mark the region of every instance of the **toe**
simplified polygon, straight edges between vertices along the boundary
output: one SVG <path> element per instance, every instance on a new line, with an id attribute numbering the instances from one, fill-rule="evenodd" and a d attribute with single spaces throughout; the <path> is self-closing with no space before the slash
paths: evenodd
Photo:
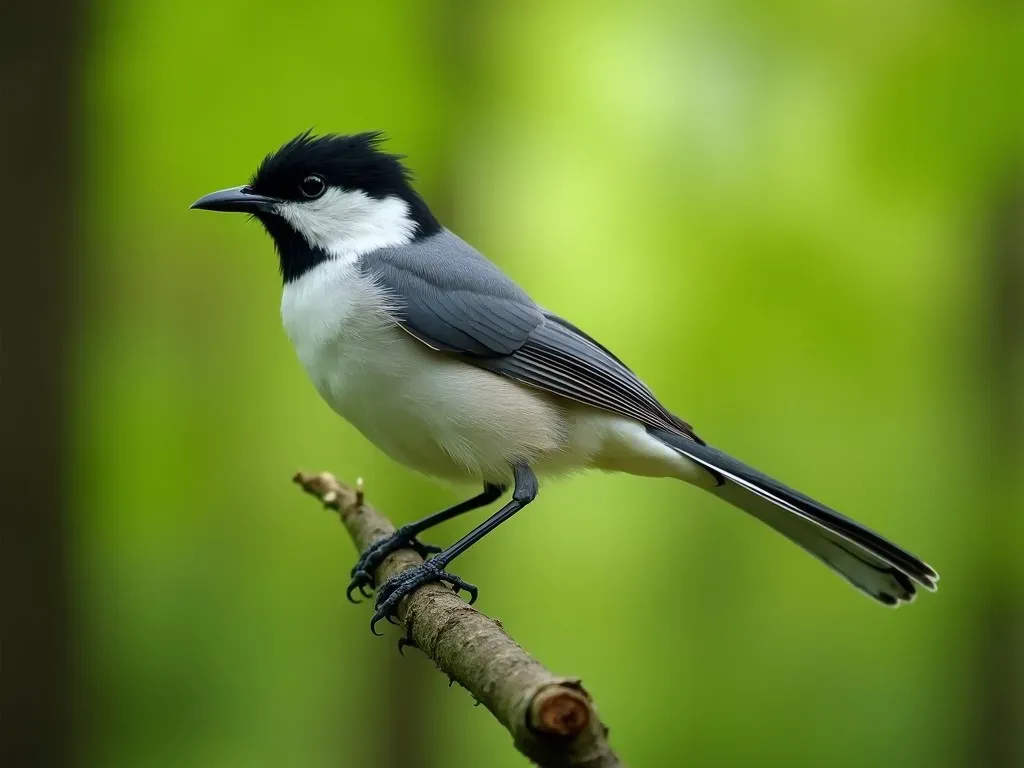
<path id="1" fill-rule="evenodd" d="M 452 574 L 444 573 L 443 578 L 451 583 L 454 591 L 457 593 L 461 590 L 466 592 L 469 596 L 468 604 L 472 605 L 476 601 L 478 594 L 478 588 L 474 585 L 463 580 L 459 577 Z"/>

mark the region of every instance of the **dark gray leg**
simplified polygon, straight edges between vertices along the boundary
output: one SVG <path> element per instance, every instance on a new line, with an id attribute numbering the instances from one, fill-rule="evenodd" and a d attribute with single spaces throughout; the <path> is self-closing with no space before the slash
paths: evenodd
<path id="1" fill-rule="evenodd" d="M 422 544 L 416 537 L 424 531 L 457 516 L 488 505 L 500 497 L 505 491 L 504 487 L 486 483 L 483 491 L 475 497 L 433 514 L 413 523 L 400 527 L 390 536 L 375 543 L 362 552 L 359 559 L 351 571 L 352 580 L 347 588 L 346 595 L 351 602 L 360 602 L 353 598 L 353 592 L 358 588 L 365 598 L 371 595 L 364 589 L 374 583 L 373 574 L 380 563 L 391 553 L 401 548 L 412 548 L 425 558 L 432 553 L 441 552 L 440 548 L 430 545 Z"/>
<path id="2" fill-rule="evenodd" d="M 371 631 L 376 635 L 375 625 L 380 620 L 394 615 L 401 600 L 424 584 L 440 581 L 451 583 L 456 590 L 461 589 L 469 592 L 471 605 L 477 597 L 477 587 L 444 570 L 450 562 L 533 500 L 538 492 L 538 484 L 536 476 L 528 466 L 522 464 L 513 466 L 514 478 L 514 488 L 512 500 L 496 513 L 451 546 L 424 563 L 407 570 L 387 580 L 378 590 L 375 612 L 371 620 Z"/>

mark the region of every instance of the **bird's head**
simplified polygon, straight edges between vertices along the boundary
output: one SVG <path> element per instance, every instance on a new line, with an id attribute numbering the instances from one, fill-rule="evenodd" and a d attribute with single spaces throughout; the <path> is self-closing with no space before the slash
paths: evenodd
<path id="1" fill-rule="evenodd" d="M 306 131 L 265 158 L 247 185 L 222 190 L 202 197 L 190 206 L 196 209 L 249 213 L 259 220 L 276 243 L 283 278 L 288 283 L 323 261 L 335 258 L 353 258 L 378 248 L 398 245 L 439 232 L 440 225 L 410 183 L 410 174 L 397 155 L 386 153 L 380 147 L 383 138 L 381 133 L 364 133 L 348 136 L 332 135 L 314 136 Z"/>

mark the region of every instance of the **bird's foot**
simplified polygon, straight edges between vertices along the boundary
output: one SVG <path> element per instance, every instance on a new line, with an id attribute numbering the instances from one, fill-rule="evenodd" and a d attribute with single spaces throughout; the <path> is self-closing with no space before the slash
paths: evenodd
<path id="1" fill-rule="evenodd" d="M 470 595 L 470 605 L 476 600 L 478 592 L 477 588 L 453 574 L 444 571 L 442 566 L 433 561 L 428 561 L 393 576 L 383 583 L 378 591 L 375 609 L 370 625 L 372 633 L 377 634 L 375 626 L 382 618 L 390 619 L 396 615 L 398 606 L 402 599 L 426 584 L 441 581 L 450 583 L 455 591 L 464 590 Z"/>
<path id="2" fill-rule="evenodd" d="M 440 552 L 441 548 L 419 542 L 414 533 L 406 526 L 396 530 L 391 536 L 376 542 L 362 552 L 357 562 L 350 572 L 352 579 L 346 591 L 347 598 L 352 602 L 361 602 L 352 595 L 357 588 L 364 597 L 370 597 L 372 593 L 366 589 L 374 586 L 374 574 L 377 568 L 388 555 L 400 549 L 407 548 L 412 549 L 425 559 L 431 554 Z"/>

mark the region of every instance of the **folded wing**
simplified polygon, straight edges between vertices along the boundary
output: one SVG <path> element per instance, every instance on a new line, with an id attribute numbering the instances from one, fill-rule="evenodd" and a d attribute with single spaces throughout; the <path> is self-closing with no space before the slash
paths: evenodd
<path id="1" fill-rule="evenodd" d="M 524 291 L 472 247 L 445 230 L 439 235 L 399 247 L 383 249 L 363 257 L 361 265 L 391 296 L 397 304 L 396 320 L 409 334 L 435 350 L 458 355 L 471 364 L 562 397 L 636 420 L 647 426 L 664 429 L 700 442 L 689 426 L 664 408 L 646 385 L 611 352 L 569 322 L 537 306 Z"/>

